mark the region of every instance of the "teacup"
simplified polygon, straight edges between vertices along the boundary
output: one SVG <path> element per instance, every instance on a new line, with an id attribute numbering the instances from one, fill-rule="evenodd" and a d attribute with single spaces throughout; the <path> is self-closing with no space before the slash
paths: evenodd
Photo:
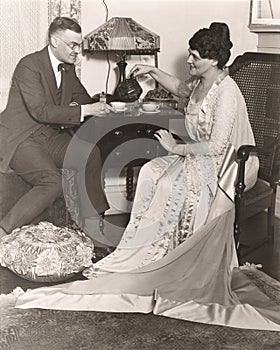
<path id="1" fill-rule="evenodd" d="M 124 102 L 118 101 L 114 101 L 116 102 L 112 102 L 110 103 L 113 108 L 117 111 L 123 111 L 125 109 L 126 103 Z"/>
<path id="2" fill-rule="evenodd" d="M 160 106 L 158 104 L 152 103 L 143 103 L 141 106 L 142 110 L 146 112 L 155 112 L 159 110 Z"/>

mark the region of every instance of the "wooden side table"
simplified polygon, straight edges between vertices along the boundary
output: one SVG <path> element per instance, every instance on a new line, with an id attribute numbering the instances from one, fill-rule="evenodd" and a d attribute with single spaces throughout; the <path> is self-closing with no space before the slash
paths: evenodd
<path id="1" fill-rule="evenodd" d="M 91 117 L 77 130 L 77 136 L 98 146 L 101 152 L 103 164 L 103 171 L 109 168 L 119 167 L 121 169 L 126 168 L 126 188 L 127 200 L 133 201 L 133 167 L 137 166 L 141 166 L 148 161 L 156 157 L 168 154 L 154 137 L 154 132 L 160 129 L 166 129 L 170 130 L 170 126 L 180 132 L 182 132 L 180 136 L 182 137 L 187 134 L 184 128 L 184 115 L 180 112 L 169 107 L 162 107 L 159 113 L 143 113 L 138 116 L 130 116 L 124 112 L 118 113 L 110 113 L 103 117 Z"/>

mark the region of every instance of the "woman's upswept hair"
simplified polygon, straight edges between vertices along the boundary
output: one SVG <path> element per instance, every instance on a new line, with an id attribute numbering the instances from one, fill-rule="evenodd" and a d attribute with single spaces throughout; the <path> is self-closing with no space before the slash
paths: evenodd
<path id="1" fill-rule="evenodd" d="M 51 35 L 59 31 L 63 31 L 68 29 L 77 33 L 81 33 L 81 28 L 79 24 L 73 19 L 66 17 L 56 17 L 50 25 L 49 28 L 48 33 L 48 37 L 50 41 Z"/>
<path id="2" fill-rule="evenodd" d="M 213 22 L 209 28 L 204 28 L 197 31 L 189 41 L 189 45 L 191 50 L 197 50 L 202 58 L 215 59 L 218 63 L 217 65 L 219 69 L 223 69 L 230 57 L 230 50 L 233 45 L 230 39 L 230 34 L 228 26 L 225 23 Z"/>

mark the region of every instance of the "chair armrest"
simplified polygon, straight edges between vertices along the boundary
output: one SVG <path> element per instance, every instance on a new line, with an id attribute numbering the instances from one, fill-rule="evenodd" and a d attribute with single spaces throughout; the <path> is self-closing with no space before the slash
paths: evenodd
<path id="1" fill-rule="evenodd" d="M 250 153 L 255 152 L 257 147 L 252 145 L 241 145 L 237 151 L 237 159 L 238 168 L 236 181 L 235 186 L 235 200 L 240 202 L 242 197 L 242 195 L 245 189 L 245 183 L 244 179 L 245 175 L 245 162 L 248 160 Z"/>
<path id="2" fill-rule="evenodd" d="M 245 174 L 245 164 L 248 159 L 250 154 L 253 153 L 260 155 L 268 156 L 271 155 L 271 177 L 269 181 L 272 187 L 279 183 L 279 176 L 277 168 L 278 168 L 277 163 L 279 162 L 280 142 L 280 133 L 271 144 L 264 147 L 260 147 L 251 145 L 241 145 L 237 151 L 237 156 L 238 170 L 235 188 L 236 190 L 236 195 L 240 200 L 245 188 L 244 178 Z"/>
<path id="3" fill-rule="evenodd" d="M 236 197 L 238 197 L 240 201 L 242 196 L 242 195 L 245 189 L 245 164 L 249 157 L 251 153 L 261 154 L 268 155 L 274 152 L 274 145 L 271 145 L 267 147 L 259 147 L 251 145 L 241 145 L 237 151 L 237 157 L 238 169 L 236 182 L 235 187 L 236 193 Z"/>
<path id="4" fill-rule="evenodd" d="M 264 147 L 259 147 L 251 145 L 244 145 L 240 146 L 237 152 L 237 160 L 243 161 L 247 161 L 251 153 L 255 153 L 259 154 L 266 155 L 272 154 L 275 150 L 275 143 L 272 143 L 274 144 Z"/>

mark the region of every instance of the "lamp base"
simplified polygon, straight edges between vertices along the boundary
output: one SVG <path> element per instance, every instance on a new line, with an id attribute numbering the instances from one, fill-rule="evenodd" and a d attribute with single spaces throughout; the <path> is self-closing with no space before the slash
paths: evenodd
<path id="1" fill-rule="evenodd" d="M 119 89 L 119 88 L 121 85 L 126 79 L 126 68 L 127 64 L 125 60 L 125 56 L 124 54 L 119 62 L 117 62 L 117 65 L 119 69 L 119 76 L 117 85 L 113 94 L 113 97 L 114 101 L 119 101 L 126 102 L 128 101 L 125 101 L 123 96 L 121 96 Z"/>
<path id="2" fill-rule="evenodd" d="M 126 75 L 125 71 L 127 64 L 125 60 L 125 56 L 123 56 L 121 62 L 120 60 L 117 64 L 119 68 L 119 80 L 114 92 L 113 97 L 114 101 L 131 102 L 133 102 L 137 100 L 140 96 L 143 90 L 142 89 L 135 77 L 131 77 L 128 79 L 126 79 Z"/>

